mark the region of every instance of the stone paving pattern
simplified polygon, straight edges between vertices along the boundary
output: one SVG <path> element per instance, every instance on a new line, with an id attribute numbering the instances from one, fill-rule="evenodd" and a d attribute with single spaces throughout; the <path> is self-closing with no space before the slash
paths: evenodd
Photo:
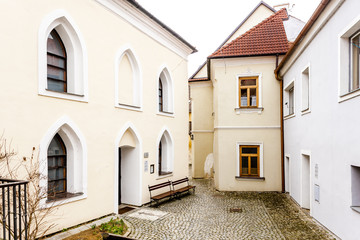
<path id="1" fill-rule="evenodd" d="M 211 180 L 192 180 L 192 184 L 196 186 L 196 193 L 182 197 L 181 200 L 174 200 L 163 203 L 157 208 L 144 207 L 147 209 L 153 209 L 170 213 L 154 221 L 151 221 L 128 216 L 136 210 L 120 215 L 126 220 L 132 224 L 132 233 L 128 236 L 137 239 L 200 239 L 198 240 L 238 239 L 337 239 L 319 225 L 302 211 L 299 208 L 296 204 L 292 202 L 286 194 L 277 193 L 273 192 L 269 193 L 247 192 L 221 192 L 214 190 Z M 241 209 L 239 212 L 229 211 L 234 208 Z"/>

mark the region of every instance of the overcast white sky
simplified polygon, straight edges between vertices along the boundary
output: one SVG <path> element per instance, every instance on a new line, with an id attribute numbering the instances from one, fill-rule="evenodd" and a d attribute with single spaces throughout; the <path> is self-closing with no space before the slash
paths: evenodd
<path id="1" fill-rule="evenodd" d="M 188 75 L 191 76 L 206 59 L 230 34 L 260 2 L 260 0 L 138 0 L 136 1 L 157 18 L 181 36 L 191 44 L 197 48 L 198 52 L 189 56 L 189 71 Z M 290 14 L 306 22 L 312 14 L 320 2 L 320 0 L 265 0 L 265 2 L 271 6 L 286 3 L 290 3 L 293 7 Z"/>

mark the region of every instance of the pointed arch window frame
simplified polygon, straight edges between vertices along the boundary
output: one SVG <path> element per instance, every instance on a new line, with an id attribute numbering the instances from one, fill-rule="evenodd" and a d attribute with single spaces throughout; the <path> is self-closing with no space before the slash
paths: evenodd
<path id="1" fill-rule="evenodd" d="M 67 190 L 67 153 L 66 146 L 59 133 L 56 133 L 49 145 L 48 150 L 47 156 L 48 166 L 48 187 L 47 192 L 48 196 L 48 200 L 55 199 L 60 195 L 66 194 Z M 56 150 L 53 154 L 49 155 L 50 148 L 53 141 L 57 143 L 57 147 L 62 151 L 56 152 Z M 63 182 L 62 187 L 59 191 L 58 189 L 58 182 Z M 50 172 L 54 172 L 52 179 L 50 176 Z M 53 188 L 49 188 L 50 185 L 53 185 Z M 62 174 L 57 174 L 61 172 L 62 170 Z M 50 167 L 50 162 L 52 163 Z"/>
<path id="2" fill-rule="evenodd" d="M 164 127 L 161 131 L 161 133 L 158 138 L 157 145 L 157 163 L 156 165 L 158 169 L 156 169 L 157 174 L 159 179 L 167 177 L 172 176 L 174 171 L 174 141 L 172 137 L 168 128 Z M 167 170 L 163 171 L 160 167 L 161 166 L 162 168 L 163 164 L 167 166 Z M 165 142 L 162 141 L 164 136 L 165 138 Z M 161 147 L 160 149 L 160 145 L 161 143 Z M 163 162 L 166 161 L 165 163 Z"/>
<path id="3" fill-rule="evenodd" d="M 66 49 L 63 42 L 62 42 L 61 38 L 55 29 L 53 29 L 50 33 L 48 37 L 47 50 L 47 88 L 52 91 L 62 92 L 67 93 L 67 58 Z M 58 45 L 58 49 L 54 51 L 49 51 L 49 42 L 50 36 L 54 39 L 55 45 Z M 56 89 L 50 89 L 49 83 L 51 82 L 58 83 L 62 84 L 62 91 L 54 90 Z M 62 80 L 60 76 L 52 76 L 48 73 L 52 71 L 55 71 L 62 72 Z M 53 53 L 57 50 L 63 54 L 55 53 Z"/>
<path id="4" fill-rule="evenodd" d="M 67 116 L 64 116 L 59 119 L 50 127 L 41 140 L 39 150 L 39 171 L 42 175 L 39 184 L 41 188 L 47 191 L 48 187 L 48 150 L 50 143 L 56 134 L 59 134 L 63 141 L 67 150 L 67 193 L 69 193 L 54 199 L 43 198 L 40 202 L 40 206 L 44 208 L 61 205 L 87 198 L 87 147 L 85 138 L 75 123 Z"/>
<path id="5" fill-rule="evenodd" d="M 70 15 L 64 9 L 58 9 L 44 16 L 44 17 L 39 27 L 38 38 L 38 95 L 82 102 L 89 102 L 88 85 L 88 64 L 87 51 L 84 39 L 79 29 Z M 47 39 L 52 30 L 56 30 L 60 37 L 67 51 L 67 92 L 62 92 L 54 91 L 48 88 L 47 71 Z"/>
<path id="6" fill-rule="evenodd" d="M 174 104 L 174 86 L 173 79 L 168 67 L 164 64 L 165 65 L 162 65 L 158 74 L 157 89 L 157 113 L 158 115 L 167 116 L 173 117 L 175 115 Z M 162 98 L 162 110 L 160 110 L 160 99 L 159 94 L 160 84 L 161 82 L 162 95 L 161 100 Z"/>
<path id="7" fill-rule="evenodd" d="M 117 108 L 130 110 L 142 112 L 143 110 L 143 87 L 142 70 L 139 59 L 134 49 L 129 45 L 125 45 L 120 48 L 117 52 L 115 56 L 115 62 L 114 66 L 115 72 L 115 99 L 114 106 Z M 125 54 L 128 58 L 132 68 L 133 78 L 133 104 L 129 104 L 119 103 L 118 98 L 119 100 L 119 75 L 121 74 L 119 70 L 119 66 Z"/>

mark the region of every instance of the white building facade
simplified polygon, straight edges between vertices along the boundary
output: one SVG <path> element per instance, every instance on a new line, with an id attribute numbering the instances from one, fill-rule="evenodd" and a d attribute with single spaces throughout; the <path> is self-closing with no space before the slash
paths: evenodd
<path id="1" fill-rule="evenodd" d="M 359 72 L 359 57 L 360 1 L 354 0 L 334 0 L 330 1 L 322 1 L 312 18 L 306 25 L 294 45 L 276 70 L 279 79 L 283 81 L 284 148 L 285 180 L 286 190 L 295 201 L 302 207 L 310 210 L 310 215 L 342 239 L 359 239 L 360 233 L 360 210 L 360 152 L 358 148 L 360 144 L 360 129 L 358 125 L 358 109 L 360 105 Z"/>
<path id="2" fill-rule="evenodd" d="M 150 201 L 148 186 L 172 179 L 184 178 L 188 173 L 187 146 L 188 111 L 187 56 L 197 50 L 144 9 L 134 0 L 45 1 L 4 0 L 0 2 L 0 30 L 2 34 L 0 47 L 1 55 L 0 131 L 4 139 L 10 140 L 21 162 L 22 156 L 29 156 L 34 146 L 40 166 L 39 172 L 45 177 L 40 184 L 48 194 L 41 204 L 43 208 L 53 205 L 58 207 L 49 221 L 56 225 L 48 234 L 118 211 L 120 203 L 140 206 Z"/>

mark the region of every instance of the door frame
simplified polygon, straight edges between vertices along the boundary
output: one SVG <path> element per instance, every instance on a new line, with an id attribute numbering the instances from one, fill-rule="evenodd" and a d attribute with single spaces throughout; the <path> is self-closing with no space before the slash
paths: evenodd
<path id="1" fill-rule="evenodd" d="M 138 193 L 138 198 L 135 205 L 137 206 L 141 206 L 143 201 L 142 200 L 142 184 L 143 180 L 142 163 L 142 140 L 139 134 L 139 133 L 135 127 L 131 122 L 127 122 L 122 128 L 119 132 L 115 140 L 114 147 L 114 179 L 113 184 L 114 182 L 114 189 L 113 212 L 116 213 L 118 212 L 118 198 L 119 192 L 118 194 L 119 188 L 119 168 L 118 163 L 119 165 L 119 144 L 125 132 L 129 129 L 131 130 L 137 139 L 137 144 L 139 144 L 135 147 L 138 148 L 138 163 L 139 183 L 137 187 L 138 188 L 137 195 Z"/>

